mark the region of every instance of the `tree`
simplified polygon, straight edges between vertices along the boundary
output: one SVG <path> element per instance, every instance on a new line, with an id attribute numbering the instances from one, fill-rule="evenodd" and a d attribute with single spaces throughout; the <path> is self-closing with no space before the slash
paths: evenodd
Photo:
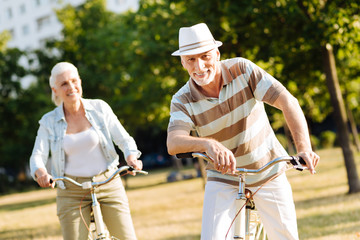
<path id="1" fill-rule="evenodd" d="M 333 105 L 336 118 L 336 123 L 339 134 L 339 139 L 340 145 L 343 151 L 347 173 L 349 185 L 349 193 L 354 193 L 360 191 L 360 183 L 356 169 L 356 166 L 353 152 L 351 148 L 351 143 L 349 131 L 347 125 L 347 115 L 342 95 L 340 88 L 336 70 L 335 61 L 331 44 L 326 44 L 324 51 L 324 68 L 325 68 L 327 84 Z"/>

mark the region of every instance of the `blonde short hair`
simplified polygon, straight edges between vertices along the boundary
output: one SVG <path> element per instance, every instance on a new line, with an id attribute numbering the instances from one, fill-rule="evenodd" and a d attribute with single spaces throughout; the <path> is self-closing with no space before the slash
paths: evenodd
<path id="1" fill-rule="evenodd" d="M 49 84 L 51 88 L 55 88 L 56 77 L 61 74 L 69 70 L 75 72 L 79 77 L 79 74 L 77 68 L 72 64 L 68 62 L 59 62 L 53 67 L 51 71 L 51 75 L 49 79 Z M 62 102 L 62 101 L 59 97 L 55 95 L 54 91 L 52 89 L 52 95 L 51 97 L 56 106 L 59 106 Z"/>

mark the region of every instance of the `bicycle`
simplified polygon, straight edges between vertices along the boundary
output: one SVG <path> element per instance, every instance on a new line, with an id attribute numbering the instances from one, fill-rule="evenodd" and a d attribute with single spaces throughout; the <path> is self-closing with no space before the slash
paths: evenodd
<path id="1" fill-rule="evenodd" d="M 111 176 L 105 180 L 100 182 L 95 182 L 89 181 L 80 183 L 68 177 L 56 177 L 51 179 L 50 182 L 51 183 L 58 181 L 62 181 L 64 180 L 70 182 L 75 185 L 83 188 L 84 189 L 89 189 L 91 194 L 92 202 L 91 208 L 92 212 L 93 226 L 87 226 L 89 233 L 89 239 L 96 240 L 103 240 L 118 239 L 114 237 L 111 237 L 109 233 L 106 228 L 102 215 L 99 202 L 98 201 L 95 193 L 95 189 L 100 186 L 109 182 L 118 174 L 129 171 L 135 173 L 140 173 L 146 175 L 149 173 L 142 170 L 137 170 L 130 166 L 122 166 L 115 171 Z M 81 213 L 81 204 L 80 206 L 80 215 Z"/>
<path id="2" fill-rule="evenodd" d="M 229 227 L 228 233 L 233 224 L 235 229 L 233 239 L 254 240 L 263 240 L 267 239 L 265 230 L 262 223 L 259 215 L 256 209 L 255 203 L 251 197 L 257 193 L 253 193 L 245 187 L 246 176 L 252 174 L 257 174 L 262 172 L 266 170 L 272 166 L 281 162 L 287 162 L 288 164 L 292 164 L 294 169 L 302 171 L 308 168 L 302 165 L 306 165 L 305 161 L 301 158 L 297 156 L 286 156 L 277 158 L 269 162 L 260 168 L 256 169 L 236 168 L 236 174 L 239 179 L 239 189 L 236 200 L 236 215 L 233 221 Z M 201 158 L 209 162 L 214 162 L 211 158 L 204 153 L 193 152 L 195 153 L 184 153 L 175 155 L 179 158 Z M 225 239 L 227 239 L 227 235 L 226 233 Z"/>

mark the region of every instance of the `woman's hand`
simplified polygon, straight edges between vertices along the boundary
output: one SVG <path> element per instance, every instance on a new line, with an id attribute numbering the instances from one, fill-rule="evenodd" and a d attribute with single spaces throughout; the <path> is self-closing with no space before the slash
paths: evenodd
<path id="1" fill-rule="evenodd" d="M 128 165 L 133 167 L 133 168 L 137 170 L 141 170 L 143 168 L 143 164 L 141 160 L 137 159 L 136 155 L 130 155 L 128 156 L 126 161 Z M 131 172 L 129 173 L 135 176 L 137 174 L 133 172 Z"/>
<path id="2" fill-rule="evenodd" d="M 50 183 L 52 176 L 47 173 L 46 169 L 40 168 L 36 170 L 35 174 L 37 183 L 40 185 L 38 186 L 45 188 L 45 187 L 49 187 L 53 188 L 55 187 L 55 183 Z"/>

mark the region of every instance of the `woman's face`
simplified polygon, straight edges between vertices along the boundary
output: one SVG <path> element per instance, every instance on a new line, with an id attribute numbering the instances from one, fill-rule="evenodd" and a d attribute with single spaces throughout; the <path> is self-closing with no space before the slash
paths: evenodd
<path id="1" fill-rule="evenodd" d="M 82 93 L 81 79 L 79 77 L 77 73 L 70 70 L 68 70 L 56 76 L 55 87 L 51 88 L 57 96 L 65 103 L 72 103 L 80 100 Z"/>

